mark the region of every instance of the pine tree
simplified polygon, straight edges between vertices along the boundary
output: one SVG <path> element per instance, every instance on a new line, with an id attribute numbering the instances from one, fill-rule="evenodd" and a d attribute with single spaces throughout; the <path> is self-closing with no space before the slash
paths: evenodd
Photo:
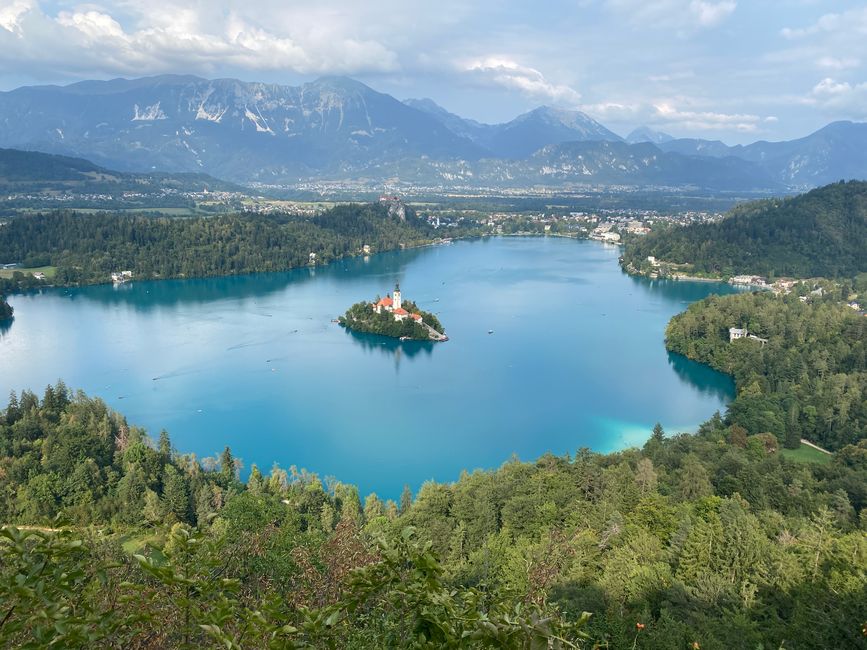
<path id="1" fill-rule="evenodd" d="M 412 505 L 412 494 L 410 489 L 408 485 L 405 485 L 403 489 L 400 497 L 399 514 L 403 515 L 408 512 Z"/>
<path id="2" fill-rule="evenodd" d="M 364 518 L 366 522 L 369 522 L 384 515 L 384 506 L 382 502 L 375 493 L 371 493 L 366 497 L 364 507 Z"/>
<path id="3" fill-rule="evenodd" d="M 235 462 L 230 449 L 227 445 L 220 456 L 220 472 L 223 484 L 225 487 L 229 487 L 236 479 L 236 473 Z"/>
<path id="4" fill-rule="evenodd" d="M 20 417 L 21 413 L 19 403 L 14 389 L 10 394 L 5 416 L 7 424 L 13 424 Z"/>
<path id="5" fill-rule="evenodd" d="M 158 445 L 158 451 L 163 460 L 164 463 L 171 461 L 172 455 L 170 436 L 164 428 L 160 433 Z"/>
<path id="6" fill-rule="evenodd" d="M 168 514 L 172 515 L 180 522 L 190 522 L 190 498 L 187 484 L 183 477 L 172 464 L 165 467 L 165 472 L 163 494 L 163 500 Z"/>
<path id="7" fill-rule="evenodd" d="M 247 483 L 247 488 L 250 493 L 255 494 L 264 494 L 266 486 L 263 476 L 257 466 L 254 463 L 251 467 L 251 471 Z"/>

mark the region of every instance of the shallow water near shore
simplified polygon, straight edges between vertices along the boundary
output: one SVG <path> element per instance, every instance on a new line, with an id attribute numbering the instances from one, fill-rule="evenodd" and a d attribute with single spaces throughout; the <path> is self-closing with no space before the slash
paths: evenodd
<path id="1" fill-rule="evenodd" d="M 16 318 L 0 332 L 0 391 L 31 389 L 38 392 L 58 379 L 104 400 L 154 436 L 167 428 L 177 450 L 210 457 L 228 444 L 248 469 L 255 462 L 266 474 L 274 463 L 308 469 L 395 499 L 405 483 L 416 490 L 425 479 L 452 481 L 465 469 L 497 467 L 514 455 L 528 461 L 546 452 L 571 453 L 584 446 L 603 452 L 643 443 L 658 420 L 670 431 L 692 430 L 733 398 L 734 386 L 728 377 L 665 351 L 663 340 L 668 319 L 708 294 L 736 291 L 722 283 L 654 280 L 626 276 L 616 264 L 620 249 L 595 242 L 552 238 L 494 238 L 346 260 L 324 267 L 248 276 L 107 285 L 12 296 Z M 439 316 L 451 340 L 444 343 L 404 342 L 346 331 L 330 321 L 352 304 L 390 291 L 399 280 L 404 296 Z"/>

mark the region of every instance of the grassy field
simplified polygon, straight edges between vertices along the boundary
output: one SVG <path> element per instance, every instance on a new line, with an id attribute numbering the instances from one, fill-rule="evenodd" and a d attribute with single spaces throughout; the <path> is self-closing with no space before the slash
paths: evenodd
<path id="1" fill-rule="evenodd" d="M 17 271 L 27 274 L 33 274 L 37 272 L 41 272 L 45 274 L 46 278 L 51 279 L 56 275 L 56 267 L 50 266 L 44 266 L 44 267 L 9 269 L 0 269 L 0 278 L 12 278 L 14 273 Z"/>
<path id="2" fill-rule="evenodd" d="M 827 464 L 831 462 L 832 456 L 828 454 L 824 453 L 802 443 L 798 449 L 781 449 L 781 453 L 788 459 L 796 462 L 807 463 L 812 463 Z"/>

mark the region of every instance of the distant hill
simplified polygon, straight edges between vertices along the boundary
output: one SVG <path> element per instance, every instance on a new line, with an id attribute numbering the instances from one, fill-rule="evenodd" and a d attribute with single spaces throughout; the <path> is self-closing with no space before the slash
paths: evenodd
<path id="1" fill-rule="evenodd" d="M 101 175 L 108 176 L 109 172 L 87 160 L 65 156 L 51 155 L 35 152 L 10 149 L 0 149 L 0 184 L 28 183 L 36 181 L 85 181 L 92 180 Z"/>
<path id="2" fill-rule="evenodd" d="M 81 158 L 12 149 L 0 149 L 0 190 L 7 192 L 24 192 L 35 193 L 65 190 L 85 192 L 156 191 L 163 189 L 175 189 L 185 191 L 219 190 L 238 191 L 243 189 L 236 185 L 219 180 L 204 174 L 181 173 L 177 174 L 161 173 L 139 174 L 120 172 L 107 169 Z"/>
<path id="3" fill-rule="evenodd" d="M 737 206 L 725 220 L 715 224 L 703 224 L 655 232 L 629 245 L 623 260 L 639 267 L 649 255 L 668 262 L 691 265 L 697 271 L 718 274 L 750 274 L 804 277 L 851 277 L 867 271 L 867 182 L 842 182 L 823 187 L 793 198 L 760 201 Z"/>
<path id="4" fill-rule="evenodd" d="M 867 180 L 867 123 L 857 123 L 842 121 L 833 123 L 803 138 L 790 141 L 776 142 L 760 141 L 749 145 L 729 147 L 721 142 L 692 139 L 678 139 L 659 143 L 660 147 L 666 151 L 684 154 L 714 157 L 736 157 L 756 164 L 778 181 L 792 187 L 813 187 L 843 180 Z"/>
<path id="5" fill-rule="evenodd" d="M 634 129 L 625 139 L 627 143 L 634 144 L 645 142 L 650 142 L 656 144 L 660 144 L 674 140 L 673 136 L 663 132 L 657 131 L 645 126 Z"/>

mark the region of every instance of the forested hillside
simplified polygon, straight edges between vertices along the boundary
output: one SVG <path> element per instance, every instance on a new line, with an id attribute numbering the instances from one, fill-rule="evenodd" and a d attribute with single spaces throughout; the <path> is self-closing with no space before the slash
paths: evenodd
<path id="1" fill-rule="evenodd" d="M 0 148 L 0 186 L 5 192 L 34 193 L 66 191 L 119 194 L 124 191 L 156 193 L 167 190 L 201 191 L 205 189 L 213 190 L 239 191 L 243 188 L 200 173 L 130 173 L 116 171 L 99 166 L 86 159 L 25 150 Z"/>
<path id="2" fill-rule="evenodd" d="M 826 300 L 810 295 L 811 302 L 802 302 L 796 294 L 780 297 L 768 292 L 721 297 L 713 296 L 695 304 L 672 319 L 665 334 L 668 349 L 732 375 L 737 385 L 737 398 L 729 407 L 727 420 L 752 434 L 771 433 L 782 443 L 794 449 L 802 436 L 833 450 L 867 438 L 867 319 L 830 296 Z M 729 327 L 744 328 L 767 343 L 746 339 L 729 342 Z"/>
<path id="3" fill-rule="evenodd" d="M 434 231 L 408 208 L 404 219 L 381 204 L 339 206 L 312 218 L 284 215 L 270 216 L 238 215 L 192 218 L 174 218 L 62 212 L 13 219 L 0 230 L 0 250 L 8 260 L 19 262 L 28 267 L 49 265 L 58 267 L 55 282 L 59 284 L 107 282 L 112 271 L 132 270 L 135 279 L 212 276 L 283 270 L 309 263 L 309 253 L 316 253 L 316 263 L 325 263 L 343 256 L 360 253 L 365 244 L 379 251 L 431 241 Z"/>
<path id="4" fill-rule="evenodd" d="M 732 210 L 729 216 L 719 223 L 694 225 L 682 228 L 675 227 L 654 232 L 631 243 L 624 254 L 624 263 L 638 269 L 649 270 L 648 255 L 672 264 L 687 264 L 696 272 L 719 275 L 754 274 L 767 276 L 820 277 L 852 277 L 867 270 L 867 182 L 852 181 L 829 185 L 790 199 L 774 199 L 741 205 Z"/>
<path id="5" fill-rule="evenodd" d="M 369 495 L 362 501 L 354 487 L 275 467 L 266 477 L 253 467 L 245 484 L 238 480 L 238 463 L 227 449 L 220 458 L 199 460 L 176 452 L 164 432 L 156 443 L 100 402 L 56 385 L 39 398 L 25 391 L 0 414 L 0 512 L 3 522 L 43 526 L 48 529 L 5 529 L 0 537 L 0 641 L 3 647 L 234 648 L 630 648 L 726 650 L 733 648 L 867 648 L 867 442 L 846 446 L 827 465 L 795 463 L 768 448 L 766 436 L 739 437 L 739 430 L 715 416 L 695 434 L 668 438 L 658 426 L 644 447 L 604 456 L 580 449 L 573 457 L 546 456 L 533 463 L 509 462 L 497 471 L 466 473 L 454 484 L 426 483 L 414 499 L 406 490 L 397 504 Z"/>

